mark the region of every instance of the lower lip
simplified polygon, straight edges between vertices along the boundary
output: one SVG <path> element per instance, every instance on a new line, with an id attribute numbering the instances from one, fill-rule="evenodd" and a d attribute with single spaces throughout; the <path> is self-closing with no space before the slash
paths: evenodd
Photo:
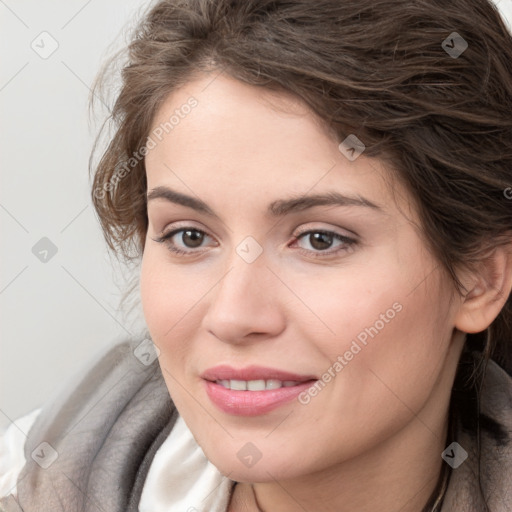
<path id="1" fill-rule="evenodd" d="M 241 391 L 228 389 L 214 382 L 206 381 L 206 391 L 211 401 L 224 412 L 235 415 L 244 416 L 255 416 L 264 414 L 294 399 L 303 391 L 309 388 L 315 383 L 314 379 L 294 386 L 284 387 L 275 390 L 255 391 Z"/>

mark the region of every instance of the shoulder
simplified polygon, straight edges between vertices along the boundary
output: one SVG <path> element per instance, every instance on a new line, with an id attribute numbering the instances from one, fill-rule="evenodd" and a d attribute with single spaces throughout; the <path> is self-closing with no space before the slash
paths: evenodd
<path id="1" fill-rule="evenodd" d="M 480 395 L 480 430 L 476 433 L 459 428 L 457 435 L 456 454 L 457 464 L 453 466 L 449 484 L 442 511 L 458 512 L 472 506 L 476 510 L 488 510 L 492 512 L 505 512 L 512 509 L 512 377 L 494 361 L 490 361 L 487 367 Z"/>
<path id="2" fill-rule="evenodd" d="M 482 391 L 481 406 L 483 415 L 492 420 L 497 429 L 488 428 L 482 429 L 481 441 L 482 486 L 489 491 L 489 501 L 497 504 L 495 510 L 508 510 L 512 509 L 512 377 L 492 360 L 488 367 Z"/>
<path id="3" fill-rule="evenodd" d="M 68 503 L 81 510 L 91 500 L 100 500 L 108 511 L 128 510 L 128 503 L 138 499 L 152 457 L 172 428 L 178 414 L 171 401 L 157 361 L 151 352 L 152 347 L 128 340 L 99 355 L 83 369 L 81 373 L 66 384 L 56 398 L 42 407 L 30 429 L 24 443 L 25 463 L 17 481 L 17 497 L 24 511 L 36 511 L 38 503 L 47 503 L 47 510 L 59 510 Z M 31 457 L 32 453 L 39 454 L 39 459 Z"/>

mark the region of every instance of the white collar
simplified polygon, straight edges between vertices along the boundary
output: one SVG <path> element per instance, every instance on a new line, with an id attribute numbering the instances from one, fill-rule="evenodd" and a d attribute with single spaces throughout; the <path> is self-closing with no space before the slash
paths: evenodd
<path id="1" fill-rule="evenodd" d="M 157 451 L 151 464 L 143 489 L 139 505 L 139 512 L 226 512 L 229 502 L 229 498 L 234 482 L 221 474 L 217 468 L 208 460 L 194 438 L 181 415 L 177 420 L 170 434 Z"/>

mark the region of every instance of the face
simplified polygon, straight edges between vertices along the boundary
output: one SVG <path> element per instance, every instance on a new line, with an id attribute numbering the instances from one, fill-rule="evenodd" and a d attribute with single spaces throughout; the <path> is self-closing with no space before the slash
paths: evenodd
<path id="1" fill-rule="evenodd" d="M 391 191 L 388 168 L 363 154 L 351 160 L 338 147 L 339 143 L 304 105 L 287 95 L 253 87 L 222 75 L 202 77 L 173 92 L 161 107 L 153 123 L 154 147 L 146 154 L 149 223 L 141 271 L 141 289 L 144 314 L 151 337 L 160 350 L 159 362 L 171 397 L 205 454 L 222 472 L 234 480 L 255 482 L 309 475 L 374 451 L 422 419 L 423 429 L 442 414 L 448 391 L 446 362 L 450 354 L 456 304 L 451 287 L 415 227 L 418 222 L 407 193 L 396 184 Z M 175 115 L 172 129 L 160 130 Z"/>

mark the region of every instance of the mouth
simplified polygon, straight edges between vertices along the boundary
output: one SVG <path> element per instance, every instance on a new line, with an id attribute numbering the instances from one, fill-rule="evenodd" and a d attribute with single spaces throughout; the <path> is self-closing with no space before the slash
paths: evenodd
<path id="1" fill-rule="evenodd" d="M 311 386 L 318 380 L 315 376 L 294 374 L 276 369 L 253 366 L 238 370 L 227 366 L 219 366 L 208 370 L 201 375 L 205 383 L 206 393 L 213 404 L 226 413 L 241 416 L 258 416 L 269 412 L 289 402 Z"/>

